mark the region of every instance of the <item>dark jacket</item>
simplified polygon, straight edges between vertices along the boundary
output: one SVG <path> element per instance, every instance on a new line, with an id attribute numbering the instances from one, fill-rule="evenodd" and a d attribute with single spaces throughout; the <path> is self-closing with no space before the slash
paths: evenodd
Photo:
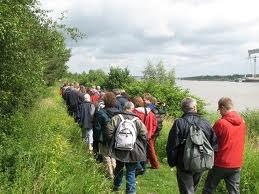
<path id="1" fill-rule="evenodd" d="M 206 120 L 202 118 L 196 113 L 190 113 L 185 114 L 180 118 L 175 120 L 175 121 L 169 133 L 166 149 L 167 154 L 167 158 L 169 166 L 173 167 L 175 166 L 180 169 L 184 171 L 183 160 L 183 154 L 185 145 L 185 141 L 189 132 L 190 124 L 190 123 L 194 123 L 200 127 L 204 133 L 206 137 L 211 144 L 211 145 L 215 152 L 217 149 L 217 141 L 216 136 L 209 122 Z"/>
<path id="2" fill-rule="evenodd" d="M 94 104 L 90 102 L 84 101 L 81 105 L 80 103 L 79 110 L 79 123 L 80 127 L 84 128 L 85 129 L 93 129 L 93 117 L 95 112 L 95 108 Z"/>
<path id="3" fill-rule="evenodd" d="M 124 119 L 133 119 L 135 116 L 138 119 L 133 122 L 136 124 L 137 134 L 137 138 L 134 149 L 130 151 L 121 150 L 115 149 L 114 144 L 114 138 L 116 131 L 117 128 L 121 121 L 119 115 L 114 116 L 111 121 L 111 122 L 108 123 L 106 130 L 107 138 L 109 139 L 110 143 L 110 149 L 111 157 L 115 158 L 115 159 L 120 161 L 130 163 L 128 162 L 146 161 L 146 150 L 147 134 L 147 130 L 145 126 L 140 120 L 137 116 L 132 113 L 128 112 L 124 112 L 122 115 Z"/>
<path id="4" fill-rule="evenodd" d="M 104 133 L 104 131 L 106 128 L 108 123 L 114 115 L 118 114 L 119 112 L 120 111 L 116 108 L 104 108 L 97 111 L 96 110 L 94 121 L 94 137 L 95 141 L 97 141 L 105 145 L 108 145 L 108 141 Z"/>
<path id="5" fill-rule="evenodd" d="M 70 106 L 77 107 L 79 102 L 79 91 L 78 91 L 74 88 L 72 88 L 70 92 L 70 93 L 67 94 L 67 101 L 69 105 Z"/>

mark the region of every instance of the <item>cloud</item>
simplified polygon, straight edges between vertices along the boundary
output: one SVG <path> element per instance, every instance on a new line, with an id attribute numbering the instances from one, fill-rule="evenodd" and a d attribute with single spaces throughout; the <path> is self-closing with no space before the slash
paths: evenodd
<path id="1" fill-rule="evenodd" d="M 205 74 L 222 74 L 245 73 L 250 72 L 247 58 L 247 50 L 259 47 L 257 44 L 259 40 L 258 34 L 259 30 L 259 26 L 255 24 L 259 22 L 259 13 L 257 9 L 259 2 L 255 0 L 240 1 L 236 0 L 210 0 L 206 1 L 196 0 L 141 0 L 122 1 L 112 0 L 76 0 L 72 1 L 66 0 L 42 0 L 42 7 L 55 10 L 52 14 L 54 15 L 63 10 L 68 10 L 66 24 L 77 27 L 83 32 L 87 34 L 87 38 L 75 44 L 68 40 L 68 44 L 72 49 L 72 57 L 68 64 L 71 72 L 80 72 L 92 69 L 101 68 L 108 71 L 111 63 L 123 67 L 128 67 L 132 74 L 140 75 L 144 68 L 148 59 L 156 61 L 163 60 L 168 69 L 175 67 L 177 76 L 189 76 Z"/>

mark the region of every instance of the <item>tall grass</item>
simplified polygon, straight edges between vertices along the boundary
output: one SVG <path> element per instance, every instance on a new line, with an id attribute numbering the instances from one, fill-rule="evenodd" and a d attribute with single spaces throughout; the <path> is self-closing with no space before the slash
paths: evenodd
<path id="1" fill-rule="evenodd" d="M 26 115 L 18 113 L 13 117 L 10 125 L 14 133 L 6 137 L 0 148 L 0 155 L 2 171 L 0 173 L 0 193 L 108 193 L 110 189 L 111 183 L 103 175 L 101 167 L 97 165 L 92 157 L 86 152 L 84 144 L 81 140 L 80 132 L 80 128 L 74 123 L 73 119 L 68 117 L 64 106 L 55 89 L 50 89 L 50 97 L 43 99 L 30 113 Z"/>

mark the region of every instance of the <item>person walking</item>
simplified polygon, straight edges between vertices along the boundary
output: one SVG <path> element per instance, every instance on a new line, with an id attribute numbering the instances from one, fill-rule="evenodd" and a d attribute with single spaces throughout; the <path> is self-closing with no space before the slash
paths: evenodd
<path id="1" fill-rule="evenodd" d="M 203 194 L 211 194 L 216 188 L 220 180 L 224 179 L 228 193 L 233 194 L 239 194 L 240 174 L 241 168 L 243 163 L 244 147 L 245 139 L 246 127 L 245 123 L 243 119 L 234 109 L 232 100 L 228 97 L 222 97 L 218 102 L 218 109 L 222 117 L 214 124 L 213 128 L 216 134 L 218 141 L 218 150 L 215 154 L 214 166 L 209 172 L 205 184 L 203 191 Z"/>
<path id="2" fill-rule="evenodd" d="M 105 106 L 106 107 L 102 108 L 95 113 L 94 126 L 94 141 L 95 147 L 97 142 L 98 142 L 97 147 L 93 148 L 96 150 L 93 150 L 100 153 L 97 153 L 98 160 L 100 157 L 102 158 L 107 170 L 108 175 L 112 180 L 114 177 L 114 171 L 116 164 L 116 162 L 114 158 L 109 156 L 109 141 L 107 138 L 105 131 L 109 122 L 114 115 L 118 114 L 119 110 L 115 108 L 116 100 L 115 94 L 111 92 L 107 92 L 104 96 L 103 99 Z"/>
<path id="3" fill-rule="evenodd" d="M 107 126 L 106 131 L 107 137 L 110 141 L 110 149 L 111 157 L 114 157 L 116 160 L 116 164 L 113 191 L 119 191 L 122 183 L 123 173 L 123 169 L 125 165 L 126 168 L 126 194 L 136 194 L 136 183 L 135 172 L 137 165 L 137 161 L 146 161 L 146 150 L 145 146 L 147 139 L 147 131 L 145 125 L 141 121 L 132 111 L 134 108 L 134 104 L 131 102 L 126 102 L 124 106 L 124 110 L 122 114 L 115 115 L 112 119 Z M 122 138 L 117 138 L 118 136 L 120 127 L 125 120 L 128 120 L 133 123 L 135 130 L 133 131 L 137 134 L 134 134 L 135 139 L 132 149 L 128 149 L 118 148 L 118 141 Z M 125 138 L 129 136 L 133 133 L 127 133 Z M 126 142 L 125 140 L 120 143 Z M 131 127 L 127 127 L 129 128 L 126 128 L 127 130 Z M 127 146 L 128 144 L 124 145 Z"/>
<path id="4" fill-rule="evenodd" d="M 93 150 L 93 117 L 95 112 L 95 108 L 94 104 L 90 102 L 90 95 L 88 94 L 84 94 L 84 99 L 83 103 L 80 104 L 79 109 L 79 114 L 80 112 L 79 119 L 80 117 L 79 124 L 80 125 L 82 132 L 82 137 L 86 142 L 88 144 L 88 148 L 90 152 Z"/>
<path id="5" fill-rule="evenodd" d="M 186 170 L 186 166 L 184 164 L 184 153 L 186 142 L 187 137 L 191 130 L 190 126 L 194 125 L 199 126 L 205 136 L 214 150 L 217 150 L 217 142 L 216 137 L 209 122 L 203 118 L 198 115 L 197 110 L 197 103 L 195 99 L 188 97 L 182 100 L 181 104 L 181 108 L 184 113 L 181 118 L 176 119 L 169 133 L 166 149 L 168 163 L 170 167 L 176 167 L 177 180 L 178 184 L 179 192 L 182 194 L 193 194 L 196 190 L 200 179 L 203 172 L 198 172 L 194 171 Z"/>
<path id="6" fill-rule="evenodd" d="M 159 169 L 160 165 L 155 149 L 154 134 L 157 128 L 157 120 L 155 115 L 151 110 L 149 107 L 145 107 L 144 104 L 143 98 L 139 96 L 135 96 L 137 97 L 133 98 L 133 102 L 136 108 L 133 111 L 141 120 L 145 125 L 147 129 L 148 133 L 147 150 L 147 157 L 148 161 L 150 164 L 151 169 Z M 142 167 L 144 171 L 145 169 L 145 164 L 142 164 Z"/>

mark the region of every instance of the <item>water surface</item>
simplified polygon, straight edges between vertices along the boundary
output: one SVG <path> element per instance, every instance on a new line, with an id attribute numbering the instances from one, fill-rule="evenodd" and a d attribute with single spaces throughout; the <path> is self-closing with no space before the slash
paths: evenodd
<path id="1" fill-rule="evenodd" d="M 223 96 L 227 96 L 231 98 L 234 102 L 235 108 L 239 111 L 243 111 L 247 109 L 259 109 L 259 82 L 255 83 L 247 82 L 240 82 L 214 81 L 193 81 L 181 80 L 177 80 L 176 83 L 177 85 L 189 90 L 193 94 L 205 100 L 207 104 L 206 109 L 210 111 L 217 111 L 217 103 L 219 99 Z"/>

